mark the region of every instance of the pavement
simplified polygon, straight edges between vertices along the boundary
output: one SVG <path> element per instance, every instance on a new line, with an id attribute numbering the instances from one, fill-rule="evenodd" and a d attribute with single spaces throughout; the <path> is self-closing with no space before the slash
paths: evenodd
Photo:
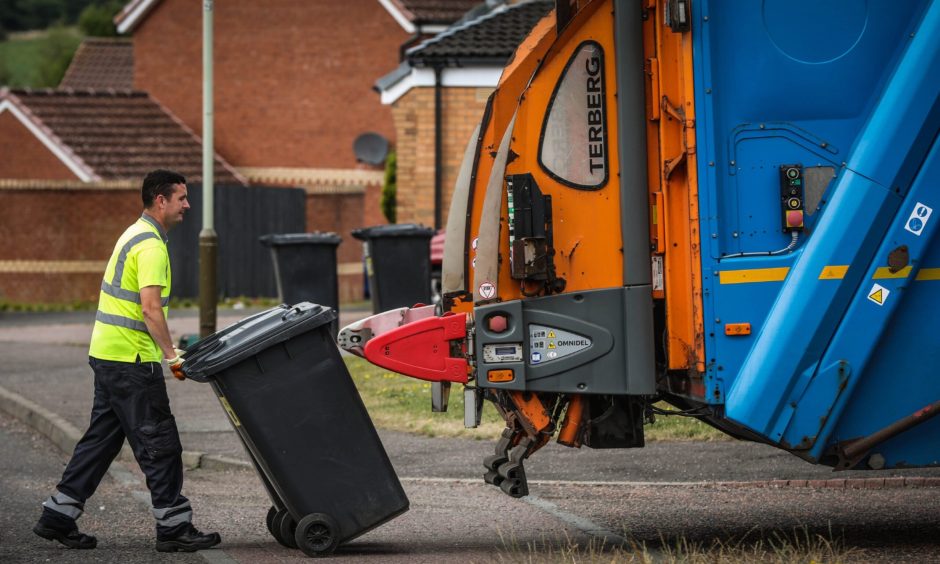
<path id="1" fill-rule="evenodd" d="M 704 544 L 717 537 L 733 543 L 760 531 L 804 527 L 803 533 L 836 534 L 866 549 L 864 561 L 877 554 L 894 561 L 940 560 L 940 538 L 940 468 L 836 473 L 765 445 L 731 441 L 703 443 L 661 442 L 630 450 L 570 449 L 551 443 L 527 462 L 531 496 L 517 501 L 482 483 L 482 458 L 492 452 L 494 441 L 429 437 L 379 430 L 380 437 L 412 503 L 410 512 L 339 551 L 340 559 L 415 562 L 456 558 L 461 561 L 527 560 L 533 546 L 550 541 L 588 546 L 599 539 L 636 541 L 654 544 L 675 536 Z M 0 410 L 20 420 L 0 419 L 0 450 L 1 498 L 17 500 L 11 510 L 28 516 L 53 485 L 88 420 L 93 393 L 93 374 L 86 361 L 93 312 L 46 314 L 0 314 Z M 269 503 L 242 446 L 209 386 L 190 381 L 179 382 L 168 376 L 167 386 L 186 454 L 187 492 L 209 529 L 218 529 L 227 540 L 221 550 L 204 552 L 204 561 L 284 562 L 297 556 L 273 542 L 263 525 Z M 95 506 L 120 507 L 120 492 L 145 505 L 147 495 L 139 472 L 129 456 L 111 466 L 111 484 L 95 495 Z M 147 513 L 137 508 L 132 532 L 116 534 L 108 562 L 135 562 L 121 552 L 149 544 Z M 196 332 L 198 320 L 190 311 L 170 316 L 173 337 Z M 217 325 L 222 329 L 253 311 L 221 311 Z M 0 561 L 16 554 L 0 530 Z M 341 312 L 340 326 L 370 314 L 366 311 Z M 21 422 L 45 438 L 25 438 Z M 104 528 L 109 519 L 82 521 Z M 43 440 L 53 452 L 37 453 Z"/>

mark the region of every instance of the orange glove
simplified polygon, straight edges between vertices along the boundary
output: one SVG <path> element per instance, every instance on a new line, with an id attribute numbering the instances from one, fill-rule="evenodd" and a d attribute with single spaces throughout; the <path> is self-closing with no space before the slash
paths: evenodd
<path id="1" fill-rule="evenodd" d="M 177 356 L 171 359 L 167 359 L 167 364 L 176 379 L 181 380 L 181 381 L 187 379 L 182 369 L 184 361 L 182 354 L 184 351 L 174 348 Z"/>

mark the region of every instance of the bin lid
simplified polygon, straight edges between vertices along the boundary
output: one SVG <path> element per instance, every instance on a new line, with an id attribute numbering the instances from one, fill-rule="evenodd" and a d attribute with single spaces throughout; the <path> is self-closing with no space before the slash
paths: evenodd
<path id="1" fill-rule="evenodd" d="M 336 312 L 331 308 L 307 302 L 300 302 L 292 307 L 285 304 L 256 314 L 239 321 L 233 325 L 197 342 L 183 354 L 185 361 L 182 369 L 187 377 L 199 382 L 208 382 L 211 377 L 221 371 L 278 343 L 327 324 L 336 319 Z"/>
<path id="2" fill-rule="evenodd" d="M 362 240 L 367 240 L 375 238 L 392 237 L 426 237 L 430 239 L 434 234 L 435 230 L 431 228 L 416 224 L 394 224 L 392 225 L 382 225 L 355 229 L 350 233 L 356 238 Z"/>
<path id="3" fill-rule="evenodd" d="M 267 234 L 259 237 L 259 241 L 263 244 L 267 246 L 294 245 L 299 244 L 328 244 L 337 245 L 343 240 L 340 236 L 333 232 L 326 233 L 317 232 L 313 233 L 298 233 L 276 234 Z"/>

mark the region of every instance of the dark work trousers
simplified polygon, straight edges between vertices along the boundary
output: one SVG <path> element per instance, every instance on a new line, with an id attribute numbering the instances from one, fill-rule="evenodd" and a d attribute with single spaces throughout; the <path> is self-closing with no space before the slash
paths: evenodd
<path id="1" fill-rule="evenodd" d="M 174 417 L 171 413 L 161 364 L 148 362 L 136 363 L 115 362 L 91 358 L 89 362 L 95 374 L 95 394 L 89 427 L 79 442 L 57 488 L 78 510 L 92 496 L 112 462 L 119 453 L 126 437 L 145 476 L 151 497 L 158 533 L 169 531 L 189 522 L 192 514 L 188 500 L 181 493 L 183 480 L 182 449 Z M 55 496 L 45 504 L 44 516 L 52 508 L 67 513 L 70 507 L 57 505 Z"/>

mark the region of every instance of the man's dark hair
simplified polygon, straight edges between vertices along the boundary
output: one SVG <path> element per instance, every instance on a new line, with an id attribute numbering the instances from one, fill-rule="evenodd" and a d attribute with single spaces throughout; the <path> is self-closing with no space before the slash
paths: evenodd
<path id="1" fill-rule="evenodd" d="M 152 206 L 157 195 L 162 195 L 169 200 L 176 184 L 186 184 L 185 177 L 176 172 L 168 170 L 158 169 L 147 174 L 143 181 L 141 192 L 143 204 L 146 209 Z"/>

